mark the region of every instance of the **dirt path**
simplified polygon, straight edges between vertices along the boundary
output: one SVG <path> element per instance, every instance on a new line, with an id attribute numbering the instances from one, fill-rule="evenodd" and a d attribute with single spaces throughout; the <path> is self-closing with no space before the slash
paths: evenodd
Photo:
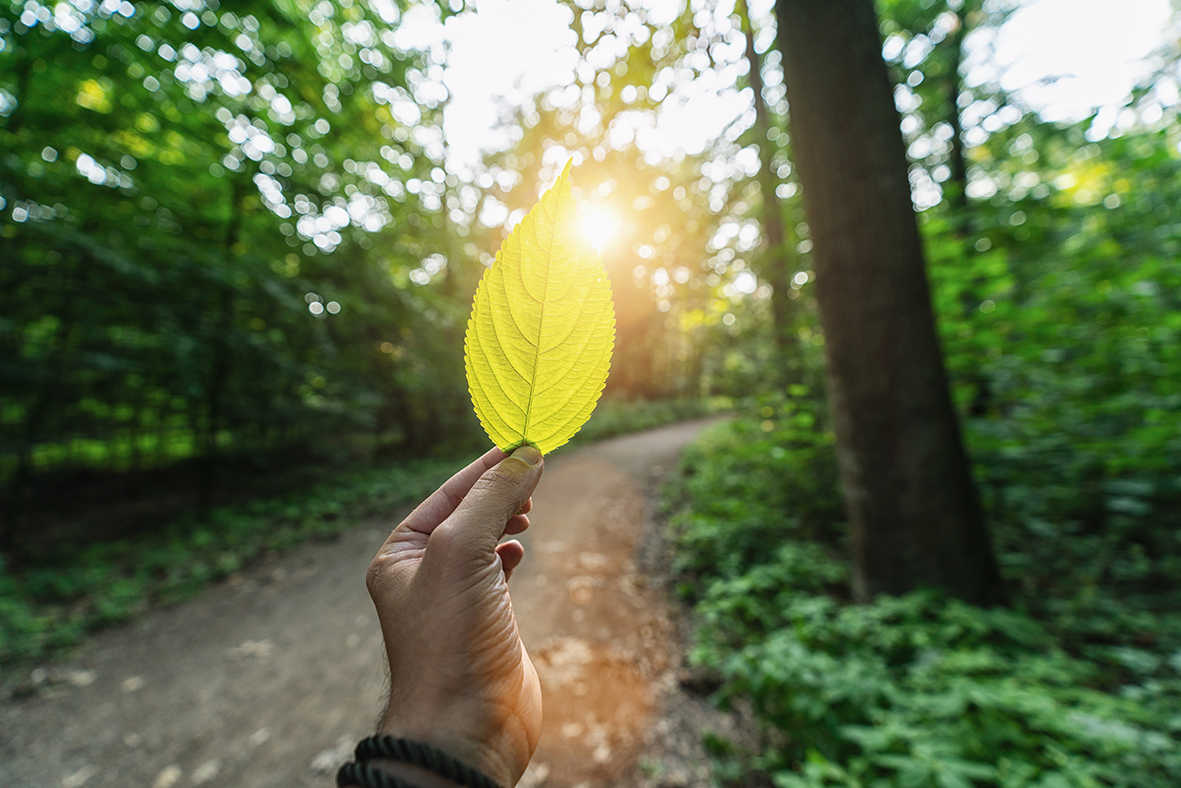
<path id="1" fill-rule="evenodd" d="M 330 544 L 309 544 L 255 567 L 183 606 L 153 612 L 131 625 L 100 634 L 80 658 L 48 669 L 33 695 L 0 703 L 0 785 L 10 788 L 237 786 L 326 786 L 356 740 L 370 733 L 380 707 L 384 681 L 380 632 L 363 584 L 366 565 L 396 520 L 366 522 Z M 528 556 L 510 585 L 525 641 L 538 667 L 545 695 L 545 733 L 523 785 L 590 788 L 601 785 L 693 784 L 698 733 L 684 721 L 686 698 L 674 699 L 679 654 L 663 591 L 652 581 L 659 541 L 651 520 L 652 495 L 682 448 L 708 420 L 699 420 L 604 442 L 548 460 L 525 542 Z"/>

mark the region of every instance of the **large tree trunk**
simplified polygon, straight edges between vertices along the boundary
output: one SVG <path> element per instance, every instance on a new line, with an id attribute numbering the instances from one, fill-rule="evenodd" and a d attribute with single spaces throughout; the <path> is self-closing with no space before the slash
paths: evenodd
<path id="1" fill-rule="evenodd" d="M 793 148 L 813 240 L 817 296 L 824 335 L 829 393 L 837 441 L 837 452 L 853 543 L 856 594 L 862 601 L 880 593 L 897 594 L 922 585 L 939 586 L 973 604 L 1002 602 L 1004 594 L 948 390 L 930 302 L 921 243 L 914 215 L 904 148 L 871 0 L 777 0 L 778 32 L 788 93 Z"/>

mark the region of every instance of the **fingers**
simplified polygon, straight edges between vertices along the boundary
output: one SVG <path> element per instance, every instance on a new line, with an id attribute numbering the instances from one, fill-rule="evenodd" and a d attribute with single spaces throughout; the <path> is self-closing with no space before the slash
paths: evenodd
<path id="1" fill-rule="evenodd" d="M 524 556 L 524 548 L 520 542 L 516 540 L 512 540 L 499 544 L 496 549 L 496 553 L 500 557 L 506 580 L 510 579 L 514 569 L 520 564 Z"/>
<path id="2" fill-rule="evenodd" d="M 528 501 L 540 478 L 544 464 L 541 454 L 531 446 L 523 446 L 479 477 L 450 517 L 432 533 L 430 544 L 448 543 L 461 554 L 486 561 L 507 529 L 510 519 L 516 517 Z M 528 519 L 515 523 L 514 528 L 526 524 Z"/>
<path id="3" fill-rule="evenodd" d="M 509 519 L 504 530 L 503 535 L 514 535 L 522 533 L 529 527 L 530 523 L 529 519 L 526 515 L 518 514 Z"/>
<path id="4" fill-rule="evenodd" d="M 518 514 L 525 514 L 529 513 L 532 509 L 533 504 L 531 496 L 521 508 Z"/>
<path id="5" fill-rule="evenodd" d="M 495 447 L 454 475 L 412 512 L 399 527 L 428 535 L 444 520 L 451 515 L 477 480 L 486 472 L 507 456 L 500 449 Z"/>

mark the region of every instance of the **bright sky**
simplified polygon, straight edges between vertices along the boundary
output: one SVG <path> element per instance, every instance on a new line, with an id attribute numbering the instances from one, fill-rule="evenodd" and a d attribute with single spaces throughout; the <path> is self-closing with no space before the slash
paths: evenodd
<path id="1" fill-rule="evenodd" d="M 1115 123 L 1134 83 L 1150 72 L 1149 55 L 1164 42 L 1163 32 L 1171 16 L 1169 0 L 1027 0 L 996 37 L 981 36 L 971 43 L 976 53 L 968 59 L 969 82 L 981 82 L 1000 73 L 1001 84 L 1050 120 L 1079 119 L 1100 108 L 1099 126 L 1104 132 Z M 401 46 L 430 47 L 436 62 L 446 62 L 441 77 L 451 95 L 444 122 L 451 169 L 465 170 L 478 164 L 480 149 L 504 148 L 510 141 L 494 132 L 498 113 L 522 104 L 541 91 L 569 86 L 578 66 L 570 9 L 550 0 L 478 0 L 476 10 L 440 23 L 434 6 L 417 6 L 407 13 L 397 33 Z M 749 98 L 732 89 L 739 72 L 736 66 L 673 91 L 652 128 L 637 133 L 640 147 L 669 156 L 676 151 L 697 152 L 749 106 Z M 673 19 L 681 2 L 677 0 L 650 0 L 654 19 Z M 756 17 L 766 12 L 771 0 L 751 2 Z"/>
<path id="2" fill-rule="evenodd" d="M 407 12 L 397 33 L 399 47 L 431 48 L 435 60 L 446 59 L 443 81 L 452 96 L 445 115 L 444 128 L 454 169 L 476 166 L 480 149 L 504 148 L 510 140 L 493 132 L 497 116 L 509 106 L 519 106 L 541 92 L 571 85 L 579 63 L 570 9 L 550 0 L 480 0 L 466 4 L 477 10 L 440 23 L 435 6 L 417 6 Z M 640 147 L 670 156 L 678 150 L 698 152 L 751 104 L 733 89 L 738 72 L 734 70 L 709 75 L 692 86 L 682 87 L 667 98 L 654 128 L 639 130 Z M 671 22 L 679 12 L 682 0 L 648 0 L 649 19 L 656 24 Z M 771 0 L 751 1 L 756 14 L 770 6 Z M 617 41 L 616 54 L 626 54 L 626 41 Z M 717 12 L 724 18 L 733 7 L 731 2 Z M 607 68 L 613 59 L 593 65 Z M 603 56 L 612 48 L 603 47 L 598 54 Z"/>
<path id="3" fill-rule="evenodd" d="M 1152 73 L 1151 54 L 1164 43 L 1171 12 L 1169 0 L 1038 0 L 1026 3 L 1001 30 L 994 43 L 982 41 L 975 62 L 968 61 L 980 70 L 977 79 L 992 76 L 993 70 L 980 62 L 991 43 L 995 45 L 993 61 L 1000 71 L 1000 85 L 1008 91 L 1017 91 L 1023 101 L 1051 121 L 1082 119 L 1095 110 L 1101 110 L 1094 129 L 1104 135 L 1115 122 L 1134 85 Z"/>

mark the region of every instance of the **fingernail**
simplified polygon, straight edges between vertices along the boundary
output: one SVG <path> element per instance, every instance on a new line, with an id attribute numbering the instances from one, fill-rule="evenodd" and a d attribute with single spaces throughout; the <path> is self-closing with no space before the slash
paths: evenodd
<path id="1" fill-rule="evenodd" d="M 533 466 L 537 464 L 541 461 L 542 457 L 541 453 L 534 447 L 526 444 L 516 449 L 510 456 L 523 461 L 529 466 Z"/>

